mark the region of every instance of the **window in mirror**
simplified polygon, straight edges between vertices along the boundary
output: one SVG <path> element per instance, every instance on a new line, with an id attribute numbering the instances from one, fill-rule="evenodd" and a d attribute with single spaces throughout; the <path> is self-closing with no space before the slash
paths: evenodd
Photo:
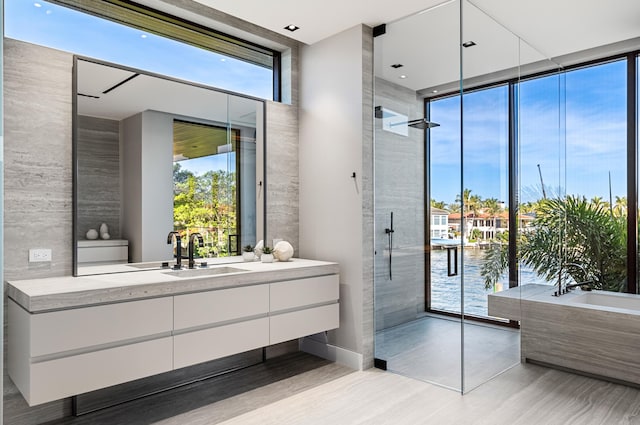
<path id="1" fill-rule="evenodd" d="M 174 230 L 179 231 L 186 241 L 192 233 L 199 233 L 202 237 L 205 245 L 196 250 L 198 257 L 223 257 L 238 254 L 238 239 L 241 231 L 237 213 L 240 208 L 238 195 L 239 159 L 238 152 L 241 130 L 220 126 L 174 120 L 173 165 L 174 197 Z"/>
<path id="2" fill-rule="evenodd" d="M 13 0 L 5 3 L 5 36 L 20 40 L 177 78 L 265 99 L 274 99 L 274 64 L 279 60 L 277 52 L 211 30 L 125 1 L 93 2 L 82 2 L 75 0 L 46 1 Z M 57 3 L 66 4 L 68 8 Z"/>

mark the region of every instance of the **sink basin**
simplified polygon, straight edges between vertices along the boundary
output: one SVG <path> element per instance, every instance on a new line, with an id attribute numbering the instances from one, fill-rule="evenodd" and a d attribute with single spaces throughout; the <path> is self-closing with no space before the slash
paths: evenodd
<path id="1" fill-rule="evenodd" d="M 571 302 L 597 306 L 619 308 L 623 309 L 640 311 L 640 297 L 634 295 L 615 293 L 608 294 L 606 293 L 596 292 L 598 293 L 590 293 L 579 295 L 570 300 Z"/>
<path id="2" fill-rule="evenodd" d="M 163 261 L 154 261 L 152 262 L 134 263 L 130 263 L 126 264 L 126 266 L 141 269 L 158 269 L 162 268 L 162 265 Z M 164 261 L 170 265 L 174 264 L 176 260 L 166 260 L 168 261 Z"/>
<path id="3" fill-rule="evenodd" d="M 175 271 L 168 271 L 163 273 L 165 274 L 184 278 L 187 277 L 194 277 L 215 275 L 219 275 L 242 272 L 246 272 L 248 270 L 232 267 L 223 266 L 225 267 L 202 268 L 200 269 L 186 269 Z"/>

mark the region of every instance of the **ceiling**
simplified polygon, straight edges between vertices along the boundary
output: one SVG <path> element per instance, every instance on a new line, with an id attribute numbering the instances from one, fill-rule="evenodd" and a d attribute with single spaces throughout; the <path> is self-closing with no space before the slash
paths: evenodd
<path id="1" fill-rule="evenodd" d="M 348 0 L 301 1 L 297 0 L 241 1 L 233 0 L 196 0 L 198 2 L 305 43 L 312 44 L 362 23 L 371 26 L 387 23 L 387 34 L 376 38 L 376 75 L 415 90 L 429 91 L 452 82 L 459 76 L 459 0 Z M 537 63 L 539 68 L 554 65 L 544 60 L 553 59 L 555 64 L 566 65 L 640 47 L 640 0 L 617 0 L 610 2 L 597 0 L 464 0 L 462 33 L 465 40 L 474 40 L 477 45 L 464 51 L 464 77 L 468 78 L 500 72 L 525 64 Z M 291 23 L 301 28 L 293 33 L 283 28 Z M 400 69 L 391 69 L 390 65 L 398 63 L 405 65 Z M 610 46 L 620 42 L 623 46 Z"/>
<path id="2" fill-rule="evenodd" d="M 453 89 L 460 75 L 459 39 L 460 35 L 460 0 L 348 0 L 301 1 L 297 0 L 194 0 L 200 3 L 308 44 L 312 44 L 362 23 L 373 27 L 386 22 L 386 34 L 375 38 L 375 75 L 418 92 L 424 96 Z M 463 50 L 463 75 L 465 80 L 479 84 L 515 76 L 514 73 L 531 72 L 607 56 L 617 52 L 640 48 L 640 0 L 616 0 L 612 2 L 595 0 L 462 0 L 463 15 L 462 32 L 464 41 L 473 40 L 477 45 Z M 172 110 L 188 116 L 206 115 L 215 121 L 226 112 L 217 111 L 208 104 L 206 90 L 193 87 L 184 88 L 191 94 L 183 102 L 176 92 L 178 83 L 161 83 L 148 76 L 139 76 L 101 99 L 81 98 L 79 104 L 92 115 L 121 119 L 145 109 Z M 82 90 L 100 92 L 122 78 L 128 71 L 103 68 L 91 70 L 92 80 L 80 83 L 88 85 Z M 297 24 L 301 29 L 291 33 L 283 28 L 289 24 Z M 403 64 L 401 68 L 391 68 L 395 64 Z M 148 0 L 151 6 L 158 0 Z M 522 65 L 531 64 L 529 70 Z"/>
<path id="3" fill-rule="evenodd" d="M 120 121 L 143 111 L 149 110 L 170 113 L 174 115 L 200 120 L 211 123 L 229 123 L 255 127 L 257 110 L 262 107 L 262 103 L 251 99 L 231 95 L 186 83 L 144 74 L 137 74 L 132 71 L 79 59 L 77 75 L 77 91 L 79 95 L 77 99 L 78 114 Z"/>
<path id="4" fill-rule="evenodd" d="M 609 2 L 598 0 L 473 0 L 473 4 L 488 13 L 504 26 L 525 39 L 543 53 L 551 57 L 640 36 L 640 2 L 636 0 L 615 0 Z M 371 26 L 392 22 L 449 1 L 445 0 L 348 0 L 301 1 L 297 0 L 244 0 L 195 0 L 198 2 L 308 44 L 312 44 L 330 36 L 362 23 Z M 301 28 L 293 33 L 283 28 L 291 23 Z M 441 21 L 441 27 L 449 24 Z"/>

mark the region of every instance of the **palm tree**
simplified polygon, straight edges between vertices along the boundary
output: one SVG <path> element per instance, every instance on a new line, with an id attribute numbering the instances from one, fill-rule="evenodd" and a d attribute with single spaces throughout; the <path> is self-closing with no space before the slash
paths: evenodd
<path id="1" fill-rule="evenodd" d="M 620 291 L 624 287 L 626 279 L 626 218 L 612 216 L 605 206 L 589 202 L 584 197 L 574 196 L 542 200 L 532 227 L 534 231 L 520 236 L 519 251 L 520 260 L 549 281 L 556 281 L 561 277 L 565 279 L 570 277 L 577 282 L 590 282 L 591 288 L 615 291 Z M 507 266 L 504 260 L 505 252 L 498 252 L 494 250 L 508 250 L 506 246 L 494 246 L 487 254 L 481 273 L 485 280 L 485 286 L 490 289 L 497 281 Z"/>
<path id="2" fill-rule="evenodd" d="M 436 208 L 442 209 L 446 209 L 446 203 L 443 201 L 437 201 L 433 199 L 431 199 L 430 203 L 431 207 Z"/>
<path id="3" fill-rule="evenodd" d="M 615 203 L 613 207 L 613 213 L 619 217 L 623 217 L 626 216 L 627 212 L 627 198 L 625 197 L 616 196 Z"/>
<path id="4" fill-rule="evenodd" d="M 470 223 L 467 228 L 465 228 L 467 235 L 471 235 L 473 228 L 473 218 L 477 217 L 478 213 L 481 203 L 481 198 L 476 195 L 471 195 L 472 190 L 468 189 L 464 189 L 462 195 L 458 194 L 455 201 L 457 203 L 462 203 L 463 206 L 461 214 L 461 223 L 466 220 L 468 213 L 472 213 L 473 217 Z"/>
<path id="5" fill-rule="evenodd" d="M 606 209 L 609 210 L 611 210 L 609 202 L 603 200 L 603 198 L 599 196 L 594 196 L 591 200 L 590 202 L 595 206 L 601 206 Z"/>
<path id="6" fill-rule="evenodd" d="M 500 202 L 495 198 L 490 198 L 483 201 L 483 205 L 485 212 L 491 216 L 493 226 L 493 232 L 494 238 L 497 231 L 496 220 L 497 222 L 497 217 L 501 210 Z"/>
<path id="7" fill-rule="evenodd" d="M 452 213 L 459 213 L 460 211 L 460 204 L 455 202 L 453 203 L 448 205 L 448 210 Z"/>

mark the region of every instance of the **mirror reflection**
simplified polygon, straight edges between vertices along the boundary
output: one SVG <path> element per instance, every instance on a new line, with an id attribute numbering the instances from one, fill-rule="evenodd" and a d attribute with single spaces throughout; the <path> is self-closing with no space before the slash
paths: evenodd
<path id="1" fill-rule="evenodd" d="M 188 242 L 191 235 L 197 234 L 194 255 L 198 262 L 216 264 L 239 261 L 242 246 L 254 245 L 263 231 L 262 166 L 257 159 L 263 157 L 263 136 L 264 102 L 92 60 L 76 59 L 75 159 L 76 163 L 75 189 L 76 275 L 97 274 L 161 268 L 162 263 L 175 264 L 178 256 L 186 259 Z M 176 242 L 167 243 L 167 234 L 174 231 L 179 232 L 183 241 L 179 250 Z"/>

